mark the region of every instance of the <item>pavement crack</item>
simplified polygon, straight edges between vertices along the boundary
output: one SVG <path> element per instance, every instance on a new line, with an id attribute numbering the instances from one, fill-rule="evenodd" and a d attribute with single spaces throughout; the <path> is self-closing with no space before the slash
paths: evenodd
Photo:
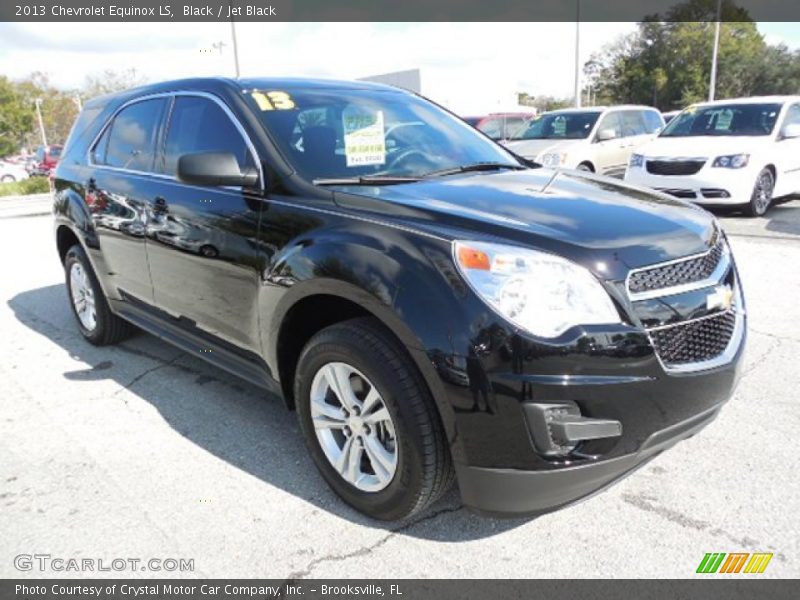
<path id="1" fill-rule="evenodd" d="M 146 370 L 134 377 L 131 381 L 124 385 L 112 395 L 116 396 L 125 391 L 130 391 L 133 386 L 147 376 L 157 371 L 171 366 L 185 354 L 182 352 L 173 357 L 173 358 L 156 365 Z"/>
<path id="2" fill-rule="evenodd" d="M 393 538 L 423 523 L 436 519 L 445 514 L 450 514 L 462 510 L 463 506 L 457 506 L 444 508 L 390 530 L 382 537 L 375 542 L 369 545 L 361 547 L 350 552 L 342 554 L 328 554 L 312 560 L 301 570 L 291 573 L 283 584 L 283 588 L 295 581 L 309 576 L 313 572 L 315 568 L 322 564 L 332 562 L 338 562 L 367 555 L 386 544 Z"/>

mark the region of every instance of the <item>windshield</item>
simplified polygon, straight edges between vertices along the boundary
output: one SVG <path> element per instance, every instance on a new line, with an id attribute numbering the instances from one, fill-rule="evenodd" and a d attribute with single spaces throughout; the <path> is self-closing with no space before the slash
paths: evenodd
<path id="1" fill-rule="evenodd" d="M 388 90 L 316 89 L 293 88 L 278 91 L 270 90 L 248 92 L 247 97 L 264 126 L 282 153 L 301 175 L 310 180 L 335 178 L 384 177 L 421 177 L 433 172 L 484 163 L 496 163 L 518 168 L 520 164 L 513 155 L 484 137 L 464 122 L 431 103 L 410 94 Z"/>
<path id="2" fill-rule="evenodd" d="M 731 104 L 702 107 L 689 107 L 672 119 L 661 134 L 661 137 L 726 136 L 763 136 L 771 134 L 781 108 L 780 104 Z"/>
<path id="3" fill-rule="evenodd" d="M 550 113 L 534 118 L 527 128 L 518 132 L 512 139 L 518 140 L 541 139 L 584 139 L 588 137 L 601 113 L 595 111 L 588 112 Z"/>

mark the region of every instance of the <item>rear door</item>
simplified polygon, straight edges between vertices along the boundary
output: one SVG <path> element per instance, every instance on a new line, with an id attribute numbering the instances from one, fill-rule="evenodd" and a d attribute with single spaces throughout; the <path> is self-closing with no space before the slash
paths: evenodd
<path id="1" fill-rule="evenodd" d="M 91 147 L 89 161 L 92 168 L 92 177 L 84 183 L 85 199 L 93 220 L 104 262 L 101 268 L 105 270 L 102 279 L 112 285 L 119 294 L 152 303 L 153 293 L 145 246 L 145 232 L 147 201 L 156 194 L 159 186 L 153 175 L 156 151 L 167 102 L 165 98 L 153 98 L 133 102 L 120 109 Z"/>
<path id="2" fill-rule="evenodd" d="M 245 349 L 260 351 L 256 302 L 259 285 L 259 276 L 256 260 L 256 247 L 261 199 L 260 191 L 231 187 L 188 185 L 175 178 L 180 155 L 204 152 L 232 152 L 242 168 L 257 167 L 257 160 L 234 116 L 220 99 L 207 94 L 186 93 L 174 96 L 165 132 L 163 154 L 156 168 L 162 175 L 157 191 L 148 198 L 151 213 L 147 223 L 148 253 L 156 306 L 188 325 Z"/>
<path id="3" fill-rule="evenodd" d="M 613 176 L 620 176 L 620 166 L 623 166 L 622 171 L 624 175 L 624 166 L 627 160 L 626 149 L 627 140 L 623 139 L 622 126 L 619 112 L 607 112 L 601 119 L 596 130 L 598 132 L 605 129 L 614 130 L 616 138 L 602 141 L 598 140 L 594 142 L 595 147 L 593 153 L 596 172 L 601 174 Z"/>

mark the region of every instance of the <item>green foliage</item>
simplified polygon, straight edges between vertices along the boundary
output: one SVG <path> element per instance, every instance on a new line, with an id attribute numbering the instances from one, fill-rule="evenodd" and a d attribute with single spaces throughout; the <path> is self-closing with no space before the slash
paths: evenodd
<path id="1" fill-rule="evenodd" d="M 14 153 L 19 147 L 26 133 L 33 129 L 33 115 L 16 89 L 14 84 L 5 77 L 0 75 L 0 157 Z"/>
<path id="2" fill-rule="evenodd" d="M 633 103 L 654 105 L 662 110 L 675 110 L 708 97 L 715 24 L 716 0 L 690 0 L 672 8 L 666 15 L 667 21 L 661 21 L 659 15 L 649 17 L 639 25 L 636 32 L 606 47 L 602 54 L 593 56 L 585 68 L 588 84 L 592 86 L 600 103 Z M 718 63 L 716 99 L 766 94 L 792 94 L 800 92 L 800 52 L 791 53 L 785 46 L 768 46 L 745 11 L 726 0 L 723 4 Z"/>
<path id="3" fill-rule="evenodd" d="M 47 193 L 50 191 L 49 180 L 45 177 L 33 177 L 22 181 L 7 183 L 0 183 L 0 197 L 4 196 L 19 195 L 25 195 L 43 193 Z"/>
<path id="4" fill-rule="evenodd" d="M 572 106 L 572 99 L 566 98 L 559 98 L 544 95 L 540 96 L 532 96 L 521 91 L 518 95 L 518 103 L 523 106 L 535 107 L 540 113 L 555 110 Z"/>

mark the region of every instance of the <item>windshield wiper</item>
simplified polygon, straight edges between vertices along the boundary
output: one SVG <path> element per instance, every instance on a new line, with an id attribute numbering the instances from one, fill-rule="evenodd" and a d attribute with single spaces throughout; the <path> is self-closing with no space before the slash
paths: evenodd
<path id="1" fill-rule="evenodd" d="M 482 162 L 450 168 L 433 171 L 426 174 L 425 177 L 438 177 L 461 173 L 483 171 L 487 171 L 504 169 L 519 170 L 523 170 L 528 168 L 522 165 L 517 165 L 505 163 Z"/>
<path id="2" fill-rule="evenodd" d="M 392 185 L 420 181 L 420 177 L 406 176 L 375 175 L 371 176 L 348 177 L 334 178 L 317 178 L 312 181 L 313 184 L 322 186 L 333 185 Z"/>

